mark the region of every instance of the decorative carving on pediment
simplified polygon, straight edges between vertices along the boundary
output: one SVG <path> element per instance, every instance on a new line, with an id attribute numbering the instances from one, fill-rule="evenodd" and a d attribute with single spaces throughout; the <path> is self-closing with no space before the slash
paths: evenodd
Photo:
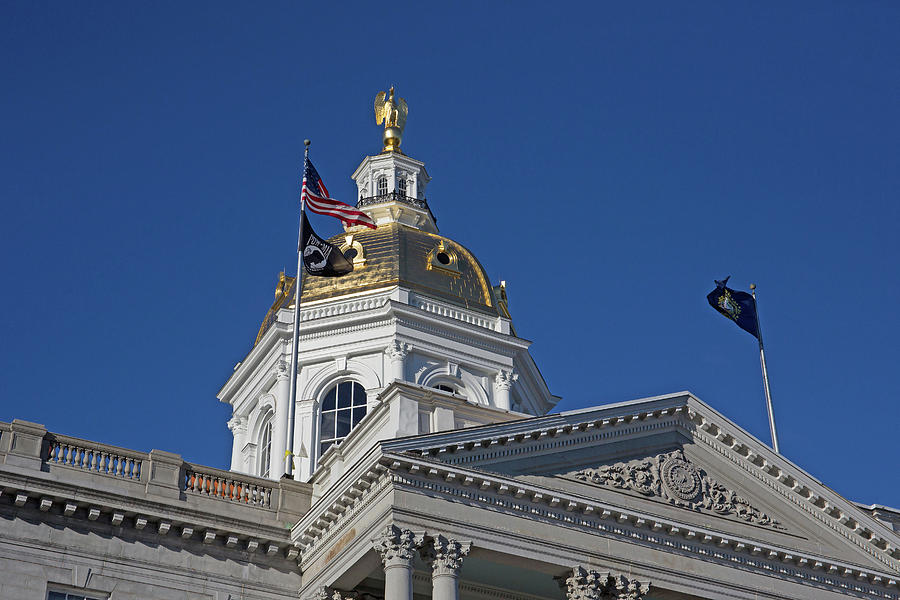
<path id="1" fill-rule="evenodd" d="M 722 515 L 734 516 L 748 522 L 783 529 L 779 522 L 755 507 L 747 500 L 709 476 L 701 469 L 686 459 L 682 450 L 671 451 L 651 458 L 581 470 L 572 474 L 577 479 L 591 483 L 637 492 L 643 495 L 660 497 L 675 505 L 697 510 L 707 509 Z"/>

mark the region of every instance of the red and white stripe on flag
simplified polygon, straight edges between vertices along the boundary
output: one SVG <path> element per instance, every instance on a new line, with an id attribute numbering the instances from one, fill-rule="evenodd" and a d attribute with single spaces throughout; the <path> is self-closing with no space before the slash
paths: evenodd
<path id="1" fill-rule="evenodd" d="M 334 217 L 340 220 L 347 226 L 356 225 L 362 225 L 374 229 L 378 228 L 375 223 L 367 214 L 354 208 L 347 204 L 334 199 L 315 195 L 310 192 L 304 183 L 302 190 L 302 195 L 305 200 L 307 208 L 313 212 L 321 215 Z"/>

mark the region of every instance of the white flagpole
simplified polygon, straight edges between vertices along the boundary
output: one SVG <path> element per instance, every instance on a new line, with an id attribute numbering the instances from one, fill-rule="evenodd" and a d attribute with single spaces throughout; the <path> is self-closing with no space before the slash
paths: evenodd
<path id="1" fill-rule="evenodd" d="M 754 300 L 754 305 L 760 354 L 761 366 L 769 420 L 771 436 L 773 447 L 776 453 L 780 453 L 773 410 L 765 358 L 764 349 L 758 312 L 756 305 L 756 295 L 755 293 L 756 285 L 751 283 L 750 286 L 752 296 Z"/>
<path id="2" fill-rule="evenodd" d="M 298 233 L 298 251 L 294 305 L 290 385 L 290 391 L 288 409 L 288 434 L 286 458 L 286 473 L 295 479 L 294 466 L 294 454 L 293 450 L 294 436 L 295 408 L 297 393 L 298 359 L 300 308 L 300 302 L 302 294 L 303 278 L 302 244 L 303 236 L 303 227 L 305 207 L 305 198 L 301 190 L 301 202 L 300 219 Z M 303 141 L 305 146 L 304 159 L 304 168 L 303 185 L 306 181 L 305 170 L 308 159 L 308 152 L 311 141 L 307 139 Z"/>

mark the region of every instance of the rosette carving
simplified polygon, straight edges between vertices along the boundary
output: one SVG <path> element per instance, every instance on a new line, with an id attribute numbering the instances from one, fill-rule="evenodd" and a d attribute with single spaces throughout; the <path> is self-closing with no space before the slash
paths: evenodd
<path id="1" fill-rule="evenodd" d="M 576 479 L 595 484 L 637 492 L 643 495 L 660 497 L 673 504 L 695 510 L 707 509 L 722 515 L 733 516 L 751 523 L 783 529 L 779 522 L 757 508 L 738 494 L 710 477 L 702 470 L 685 458 L 681 449 L 647 459 L 602 466 L 598 468 L 581 470 L 572 474 Z"/>

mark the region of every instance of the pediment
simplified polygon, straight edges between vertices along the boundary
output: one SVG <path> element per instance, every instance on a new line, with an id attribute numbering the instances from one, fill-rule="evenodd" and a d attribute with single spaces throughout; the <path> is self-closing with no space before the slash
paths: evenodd
<path id="1" fill-rule="evenodd" d="M 732 517 L 748 523 L 783 530 L 787 529 L 783 524 L 760 509 L 736 490 L 711 477 L 707 471 L 687 458 L 681 448 L 675 450 L 632 461 L 611 463 L 561 474 L 561 477 L 593 485 L 628 491 L 678 507 L 697 512 L 708 512 L 723 516 Z"/>
<path id="2" fill-rule="evenodd" d="M 550 497 L 555 493 L 582 498 L 630 513 L 635 512 L 668 523 L 682 523 L 687 531 L 707 531 L 711 540 L 739 539 L 793 552 L 889 572 L 900 572 L 900 536 L 764 445 L 693 396 L 682 394 L 604 407 L 389 442 L 385 446 L 477 472 L 495 474 L 547 490 Z"/>

